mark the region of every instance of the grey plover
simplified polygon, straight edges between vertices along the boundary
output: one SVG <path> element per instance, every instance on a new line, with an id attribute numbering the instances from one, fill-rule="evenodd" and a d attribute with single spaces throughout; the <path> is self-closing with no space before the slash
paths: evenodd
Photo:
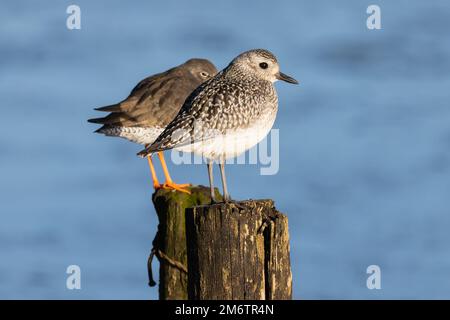
<path id="1" fill-rule="evenodd" d="M 217 69 L 211 62 L 205 59 L 190 59 L 183 64 L 161 73 L 146 78 L 138 83 L 126 99 L 119 103 L 113 105 L 97 108 L 95 110 L 111 113 L 107 116 L 88 120 L 90 122 L 104 125 L 95 132 L 108 136 L 121 137 L 133 142 L 147 146 L 153 143 L 179 111 L 187 97 L 202 83 L 217 74 Z M 150 168 L 155 189 L 162 188 L 174 189 L 189 193 L 186 187 L 190 184 L 175 184 L 171 178 L 161 150 L 158 154 L 166 179 L 164 184 L 159 183 L 150 154 L 147 158 Z"/>
<path id="2" fill-rule="evenodd" d="M 183 151 L 192 152 L 201 155 L 207 159 L 212 202 L 215 202 L 213 184 L 212 166 L 214 161 L 219 162 L 225 201 L 229 201 L 230 197 L 227 190 L 224 166 L 226 158 L 235 157 L 249 149 L 261 141 L 270 131 L 275 120 L 278 107 L 278 99 L 273 83 L 278 80 L 296 84 L 298 83 L 295 79 L 280 72 L 277 58 L 270 52 L 263 49 L 255 49 L 243 53 L 233 59 L 229 65 L 215 76 L 201 85 L 188 97 L 180 111 L 177 115 L 153 143 L 138 154 L 143 157 L 153 153 L 174 148 Z"/>

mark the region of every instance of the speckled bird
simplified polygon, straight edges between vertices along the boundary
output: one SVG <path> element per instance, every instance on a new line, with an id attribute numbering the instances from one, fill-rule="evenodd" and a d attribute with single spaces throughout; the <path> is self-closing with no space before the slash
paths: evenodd
<path id="1" fill-rule="evenodd" d="M 214 77 L 201 85 L 189 96 L 178 114 L 152 144 L 137 155 L 144 157 L 153 153 L 174 148 L 181 151 L 193 152 L 208 159 L 207 163 L 212 202 L 215 202 L 212 169 L 213 162 L 218 161 L 220 168 L 225 202 L 231 200 L 227 190 L 224 166 L 226 159 L 238 156 L 258 143 L 268 134 L 274 123 L 278 108 L 278 98 L 273 83 L 280 80 L 295 84 L 299 83 L 295 79 L 281 72 L 276 57 L 269 51 L 262 49 L 255 49 L 243 53 L 238 56 L 223 70 Z"/>
<path id="2" fill-rule="evenodd" d="M 139 82 L 126 99 L 119 103 L 94 109 L 105 112 L 111 112 L 107 116 L 88 120 L 90 122 L 104 125 L 95 132 L 108 136 L 121 137 L 133 142 L 147 146 L 151 145 L 178 113 L 187 97 L 202 83 L 217 74 L 217 69 L 211 62 L 205 59 L 190 59 L 184 63 L 167 71 L 149 77 Z M 152 160 L 151 155 L 147 156 L 155 189 L 164 188 L 177 190 L 189 193 L 187 188 L 188 184 L 175 184 L 169 174 L 162 150 L 158 154 L 165 176 L 165 183 L 160 184 L 158 180 Z"/>

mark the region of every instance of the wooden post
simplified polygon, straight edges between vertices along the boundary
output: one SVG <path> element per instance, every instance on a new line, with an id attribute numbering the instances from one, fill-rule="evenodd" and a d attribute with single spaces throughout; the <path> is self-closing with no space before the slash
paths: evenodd
<path id="1" fill-rule="evenodd" d="M 207 204 L 211 203 L 209 188 L 201 186 L 190 187 L 191 194 L 182 193 L 169 190 L 160 189 L 155 192 L 152 199 L 159 219 L 158 231 L 153 241 L 153 246 L 152 253 L 157 256 L 160 262 L 159 281 L 159 296 L 160 300 L 175 300 L 188 298 L 187 289 L 187 258 L 185 220 L 185 212 L 186 208 Z M 221 199 L 219 192 L 216 189 L 216 198 Z"/>
<path id="2" fill-rule="evenodd" d="M 248 299 L 253 300 L 292 299 L 292 278 L 290 264 L 288 225 L 287 217 L 276 210 L 272 200 L 251 200 L 238 203 L 207 205 L 190 208 L 186 212 L 186 227 L 188 248 L 188 299 L 212 300 L 219 299 Z"/>

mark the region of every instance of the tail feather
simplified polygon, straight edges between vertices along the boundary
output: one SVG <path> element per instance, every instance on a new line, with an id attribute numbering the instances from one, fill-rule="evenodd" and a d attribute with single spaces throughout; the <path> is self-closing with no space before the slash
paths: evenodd
<path id="1" fill-rule="evenodd" d="M 156 148 L 152 148 L 152 146 L 149 146 L 147 147 L 141 151 L 137 153 L 138 156 L 143 158 L 154 153 L 163 150 L 159 150 Z"/>
<path id="2" fill-rule="evenodd" d="M 126 119 L 126 115 L 117 112 L 115 113 L 111 113 L 104 117 L 88 119 L 88 122 L 92 123 L 108 125 L 120 125 L 122 121 Z"/>
<path id="3" fill-rule="evenodd" d="M 95 108 L 94 110 L 98 111 L 107 112 L 119 112 L 124 111 L 121 108 L 121 104 L 119 103 L 117 104 L 111 105 Z"/>
<path id="4" fill-rule="evenodd" d="M 94 133 L 96 133 L 103 134 L 105 129 L 105 126 L 103 126 L 94 131 Z"/>
<path id="5" fill-rule="evenodd" d="M 105 118 L 94 118 L 86 120 L 90 123 L 100 124 L 104 124 L 105 122 Z"/>
<path id="6" fill-rule="evenodd" d="M 106 136 L 120 136 L 120 129 L 119 129 L 116 127 L 109 125 L 103 125 L 103 126 L 94 131 L 94 133 L 104 134 Z"/>

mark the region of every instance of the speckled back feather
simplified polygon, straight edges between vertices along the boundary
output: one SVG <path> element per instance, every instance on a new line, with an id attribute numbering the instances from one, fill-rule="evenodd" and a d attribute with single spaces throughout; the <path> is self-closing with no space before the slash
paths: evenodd
<path id="1" fill-rule="evenodd" d="M 258 78 L 235 65 L 235 58 L 227 67 L 213 78 L 200 85 L 186 100 L 179 113 L 152 145 L 139 153 L 138 155 L 143 156 L 159 151 L 166 150 L 210 139 L 221 134 L 226 134 L 227 130 L 244 129 L 249 127 L 254 120 L 260 118 L 263 112 L 276 112 L 278 104 L 277 94 L 271 82 Z M 277 60 L 268 50 L 256 49 L 257 53 L 263 55 L 269 59 Z"/>

